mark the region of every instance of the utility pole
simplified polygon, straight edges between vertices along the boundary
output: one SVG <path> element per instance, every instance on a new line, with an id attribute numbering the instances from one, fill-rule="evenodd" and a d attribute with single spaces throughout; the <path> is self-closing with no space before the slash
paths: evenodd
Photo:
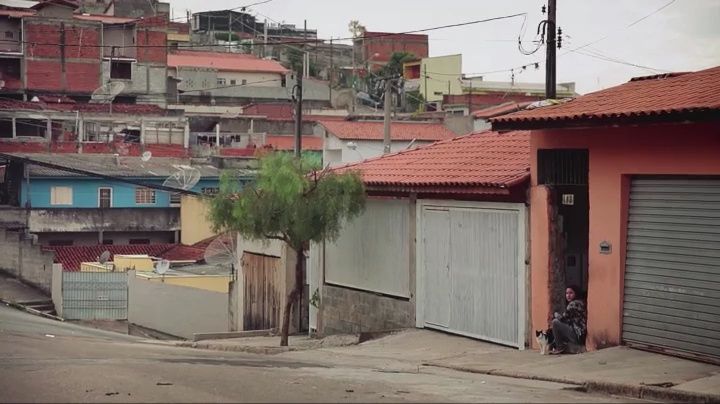
<path id="1" fill-rule="evenodd" d="M 547 38 L 546 49 L 546 84 L 545 99 L 556 99 L 556 0 L 548 0 L 548 17 L 546 27 Z"/>
<path id="2" fill-rule="evenodd" d="M 231 50 L 232 34 L 232 11 L 228 9 L 228 52 L 232 51 Z"/>
<path id="3" fill-rule="evenodd" d="M 423 65 L 423 69 L 424 87 L 424 104 L 422 110 L 425 112 L 428 104 L 427 93 L 428 88 L 427 87 L 427 77 L 428 79 L 426 65 Z"/>
<path id="4" fill-rule="evenodd" d="M 386 77 L 385 80 L 384 110 L 384 125 L 383 154 L 388 154 L 391 150 L 391 117 L 392 81 L 392 77 Z"/>
<path id="5" fill-rule="evenodd" d="M 267 50 L 266 52 L 268 40 L 268 25 L 267 18 L 266 20 L 265 18 L 263 28 L 264 26 L 263 33 L 263 48 L 262 53 L 263 57 L 267 57 Z"/>
<path id="6" fill-rule="evenodd" d="M 302 111 L 303 89 L 302 83 L 303 77 L 304 63 L 302 64 L 296 73 L 297 78 L 296 91 L 296 114 L 294 148 L 294 154 L 297 159 L 301 158 L 302 142 L 301 135 L 302 137 Z M 306 40 L 307 25 L 305 19 L 303 39 Z M 303 43 L 303 52 L 305 46 Z M 306 60 L 303 57 L 303 62 Z"/>
<path id="7" fill-rule="evenodd" d="M 329 84 L 329 101 L 332 106 L 332 97 L 333 75 L 333 40 L 331 36 L 330 41 L 330 58 L 329 65 L 330 63 L 329 70 L 328 78 Z"/>
<path id="8" fill-rule="evenodd" d="M 356 91 L 355 87 L 356 77 L 356 34 L 357 33 L 353 32 L 352 56 L 352 64 L 351 93 L 351 113 L 354 114 L 356 109 Z"/>

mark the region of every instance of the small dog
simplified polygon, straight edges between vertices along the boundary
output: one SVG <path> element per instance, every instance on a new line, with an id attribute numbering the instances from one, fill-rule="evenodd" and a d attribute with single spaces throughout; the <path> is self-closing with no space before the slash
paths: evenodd
<path id="1" fill-rule="evenodd" d="M 540 347 L 540 351 L 541 355 L 545 355 L 549 353 L 550 349 L 554 343 L 554 336 L 551 328 L 547 330 L 536 330 L 536 339 Z"/>

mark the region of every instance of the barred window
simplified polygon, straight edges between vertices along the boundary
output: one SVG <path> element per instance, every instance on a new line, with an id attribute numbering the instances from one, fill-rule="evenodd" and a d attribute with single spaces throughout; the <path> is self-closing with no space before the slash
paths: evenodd
<path id="1" fill-rule="evenodd" d="M 135 200 L 136 204 L 156 204 L 156 195 L 155 190 L 149 188 L 143 187 L 137 187 L 135 190 Z"/>

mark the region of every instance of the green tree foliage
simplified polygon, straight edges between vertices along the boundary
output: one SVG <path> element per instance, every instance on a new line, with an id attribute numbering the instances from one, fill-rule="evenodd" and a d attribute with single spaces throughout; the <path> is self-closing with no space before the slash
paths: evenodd
<path id="1" fill-rule="evenodd" d="M 296 252 L 295 288 L 289 293 L 283 315 L 281 345 L 287 345 L 289 318 L 293 305 L 301 296 L 304 257 L 303 252 L 309 247 L 309 243 L 337 239 L 344 221 L 353 219 L 364 210 L 365 193 L 361 177 L 355 172 L 337 174 L 328 170 L 319 170 L 319 166 L 306 159 L 297 159 L 286 153 L 269 153 L 260 159 L 259 173 L 255 182 L 247 185 L 241 191 L 239 180 L 226 175 L 221 179 L 220 192 L 211 202 L 210 216 L 215 231 L 236 231 L 246 238 L 258 240 L 278 239 L 283 241 Z"/>
<path id="2" fill-rule="evenodd" d="M 403 64 L 407 62 L 415 60 L 416 58 L 414 54 L 407 52 L 394 52 L 391 56 L 390 60 L 382 67 L 378 75 L 385 77 L 395 77 L 402 76 L 403 72 Z"/>

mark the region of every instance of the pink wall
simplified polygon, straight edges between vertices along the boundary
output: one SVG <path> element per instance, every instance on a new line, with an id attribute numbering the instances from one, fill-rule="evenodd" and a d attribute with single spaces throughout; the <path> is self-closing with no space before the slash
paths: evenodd
<path id="1" fill-rule="evenodd" d="M 623 128 L 576 129 L 533 131 L 531 137 L 531 165 L 532 169 L 531 216 L 532 256 L 531 260 L 532 294 L 532 329 L 546 328 L 550 309 L 548 286 L 548 232 L 547 189 L 537 185 L 537 149 L 550 148 L 580 148 L 589 150 L 589 198 L 590 210 L 588 308 L 588 348 L 595 349 L 620 343 L 622 316 L 622 299 L 628 195 L 631 175 L 662 174 L 720 175 L 720 123 L 707 124 L 647 125 Z M 599 255 L 599 245 L 603 240 L 612 244 L 612 254 Z"/>

